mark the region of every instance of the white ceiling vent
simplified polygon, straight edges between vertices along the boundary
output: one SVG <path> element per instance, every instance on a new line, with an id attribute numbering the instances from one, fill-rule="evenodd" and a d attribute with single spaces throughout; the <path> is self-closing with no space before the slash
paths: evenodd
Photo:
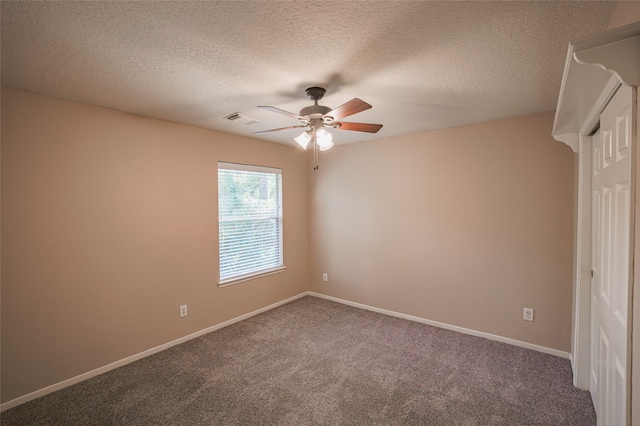
<path id="1" fill-rule="evenodd" d="M 256 122 L 260 121 L 260 119 L 239 112 L 235 112 L 223 118 L 227 120 L 232 121 L 243 124 L 250 125 Z"/>

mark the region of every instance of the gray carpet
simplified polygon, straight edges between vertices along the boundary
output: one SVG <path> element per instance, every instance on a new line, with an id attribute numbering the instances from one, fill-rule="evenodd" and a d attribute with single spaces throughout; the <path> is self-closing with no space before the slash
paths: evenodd
<path id="1" fill-rule="evenodd" d="M 0 417 L 3 425 L 594 425 L 595 417 L 589 394 L 572 387 L 570 364 L 568 360 L 526 349 L 350 307 L 314 297 L 305 297 L 288 304 L 4 412 Z"/>

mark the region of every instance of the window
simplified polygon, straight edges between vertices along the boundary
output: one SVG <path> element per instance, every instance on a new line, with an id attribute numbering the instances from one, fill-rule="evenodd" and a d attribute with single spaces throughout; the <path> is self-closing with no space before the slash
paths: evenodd
<path id="1" fill-rule="evenodd" d="M 282 206 L 282 177 L 280 169 L 219 162 L 218 169 L 219 240 L 220 258 L 220 278 L 219 285 L 223 286 L 255 277 L 283 271 Z"/>

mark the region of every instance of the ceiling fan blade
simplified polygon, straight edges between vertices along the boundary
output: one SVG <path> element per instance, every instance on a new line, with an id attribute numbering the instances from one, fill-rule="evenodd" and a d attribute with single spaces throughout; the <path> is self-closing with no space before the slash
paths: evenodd
<path id="1" fill-rule="evenodd" d="M 288 116 L 297 119 L 301 119 L 304 118 L 296 114 L 271 106 L 259 106 L 257 107 L 262 108 L 270 111 Z"/>
<path id="2" fill-rule="evenodd" d="M 279 128 L 261 131 L 253 133 L 255 135 L 265 133 L 273 132 L 277 131 L 290 129 L 307 127 L 307 125 L 297 125 L 293 126 L 290 126 Z"/>
<path id="3" fill-rule="evenodd" d="M 355 98 L 329 112 L 324 115 L 326 117 L 332 117 L 335 122 L 341 119 L 349 116 L 366 110 L 372 108 L 372 106 L 358 98 Z"/>
<path id="4" fill-rule="evenodd" d="M 337 128 L 341 130 L 347 130 L 365 132 L 376 133 L 384 126 L 380 124 L 365 123 L 343 122 L 339 123 L 334 123 L 338 125 Z"/>

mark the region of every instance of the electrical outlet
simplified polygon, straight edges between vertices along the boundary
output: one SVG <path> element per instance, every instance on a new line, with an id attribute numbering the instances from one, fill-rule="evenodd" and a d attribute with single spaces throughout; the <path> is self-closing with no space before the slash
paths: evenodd
<path id="1" fill-rule="evenodd" d="M 534 310 L 531 308 L 524 308 L 523 319 L 529 321 L 534 321 Z"/>
<path id="2" fill-rule="evenodd" d="M 180 316 L 180 317 L 184 317 L 187 316 L 188 312 L 187 309 L 187 305 L 181 305 L 179 310 Z"/>
<path id="3" fill-rule="evenodd" d="M 326 281 L 324 282 L 328 281 L 328 275 L 327 273 L 323 273 L 322 279 L 324 280 L 322 281 Z"/>

